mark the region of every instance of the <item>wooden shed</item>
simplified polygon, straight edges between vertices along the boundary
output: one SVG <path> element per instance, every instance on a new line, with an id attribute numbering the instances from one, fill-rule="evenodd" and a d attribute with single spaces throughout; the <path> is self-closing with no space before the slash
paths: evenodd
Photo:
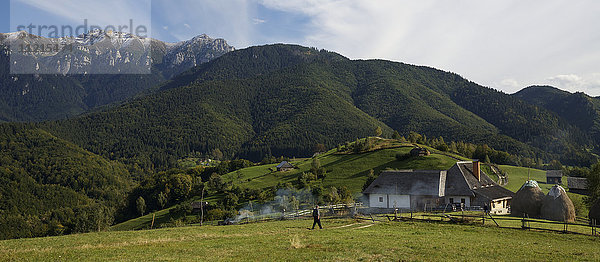
<path id="1" fill-rule="evenodd" d="M 547 184 L 562 184 L 562 178 L 563 174 L 562 170 L 549 170 L 546 172 Z"/>
<path id="2" fill-rule="evenodd" d="M 568 184 L 569 192 L 587 195 L 587 180 L 586 178 L 578 177 L 568 177 Z"/>

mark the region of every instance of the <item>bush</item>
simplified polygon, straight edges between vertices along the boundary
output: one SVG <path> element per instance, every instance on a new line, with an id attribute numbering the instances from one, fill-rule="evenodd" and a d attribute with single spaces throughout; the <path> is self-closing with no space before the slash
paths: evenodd
<path id="1" fill-rule="evenodd" d="M 395 155 L 397 156 L 395 156 L 398 161 L 401 161 L 409 159 L 411 157 L 410 153 L 404 153 L 406 154 L 399 153 L 397 154 Z"/>
<path id="2" fill-rule="evenodd" d="M 571 197 L 571 199 L 573 203 L 576 215 L 576 216 L 581 217 L 587 217 L 589 211 L 584 201 L 580 198 Z"/>
<path id="3" fill-rule="evenodd" d="M 190 204 L 188 203 L 183 203 L 176 206 L 169 210 L 169 213 L 170 217 L 175 218 L 180 218 L 192 213 L 192 208 Z"/>
<path id="4" fill-rule="evenodd" d="M 224 220 L 228 218 L 233 218 L 237 217 L 237 211 L 230 211 L 224 210 L 220 208 L 215 208 L 217 209 L 212 209 L 207 211 L 204 217 L 204 220 L 207 221 Z"/>

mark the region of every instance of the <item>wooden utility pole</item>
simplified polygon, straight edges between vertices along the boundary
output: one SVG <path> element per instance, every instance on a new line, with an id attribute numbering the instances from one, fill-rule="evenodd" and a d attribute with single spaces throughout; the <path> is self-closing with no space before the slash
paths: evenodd
<path id="1" fill-rule="evenodd" d="M 153 229 L 153 224 L 154 226 L 156 212 L 154 213 L 153 214 L 151 226 L 151 229 Z"/>
<path id="2" fill-rule="evenodd" d="M 203 224 L 203 219 L 204 213 L 203 209 L 204 207 L 204 203 L 203 198 L 204 200 L 204 195 L 205 185 L 203 185 L 201 196 L 200 208 L 201 210 L 201 217 L 200 226 L 204 225 Z"/>

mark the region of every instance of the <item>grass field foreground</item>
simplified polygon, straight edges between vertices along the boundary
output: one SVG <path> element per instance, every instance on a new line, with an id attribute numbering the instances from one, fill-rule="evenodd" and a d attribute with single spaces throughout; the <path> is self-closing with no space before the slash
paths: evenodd
<path id="1" fill-rule="evenodd" d="M 600 238 L 580 235 L 565 235 L 552 233 L 498 228 L 490 226 L 463 225 L 429 222 L 389 222 L 372 224 L 368 222 L 345 219 L 323 220 L 325 229 L 312 231 L 307 229 L 311 224 L 311 220 L 280 221 L 242 225 L 222 226 L 186 227 L 139 231 L 90 233 L 57 237 L 0 241 L 0 260 L 37 261 L 78 260 L 95 261 L 99 260 L 124 261 L 160 260 L 193 261 L 351 261 L 359 260 L 374 261 L 384 260 L 421 261 L 553 261 L 600 260 L 598 249 Z"/>

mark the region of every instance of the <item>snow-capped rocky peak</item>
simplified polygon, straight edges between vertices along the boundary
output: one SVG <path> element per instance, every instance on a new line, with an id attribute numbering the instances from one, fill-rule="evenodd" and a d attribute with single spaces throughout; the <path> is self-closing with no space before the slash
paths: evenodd
<path id="1" fill-rule="evenodd" d="M 106 31 L 95 29 L 79 36 L 74 39 L 78 44 L 85 45 L 94 45 L 104 41 L 108 41 L 112 43 L 115 48 L 120 48 L 124 45 L 128 45 L 129 42 L 136 40 L 143 42 L 148 42 L 150 39 L 143 38 L 127 33 L 112 31 Z"/>
<path id="2" fill-rule="evenodd" d="M 11 42 L 26 39 L 31 39 L 40 38 L 40 37 L 33 35 L 29 34 L 25 31 L 20 31 L 18 32 L 4 33 L 0 33 L 0 43 L 5 42 Z"/>
<path id="3" fill-rule="evenodd" d="M 176 43 L 165 43 L 154 39 L 141 37 L 127 33 L 111 31 L 105 31 L 96 29 L 75 37 L 47 38 L 31 35 L 24 32 L 19 32 L 7 34 L 0 34 L 0 43 L 8 42 L 12 46 L 20 46 L 21 42 L 25 40 L 25 47 L 48 46 L 52 49 L 32 52 L 18 52 L 20 49 L 11 49 L 16 58 L 12 60 L 29 73 L 91 74 L 126 73 L 150 73 L 150 67 L 156 67 L 159 71 L 163 71 L 165 76 L 169 78 L 190 68 L 209 61 L 235 49 L 222 39 L 212 39 L 205 34 L 197 36 L 189 40 Z M 23 59 L 18 59 L 19 55 Z"/>

